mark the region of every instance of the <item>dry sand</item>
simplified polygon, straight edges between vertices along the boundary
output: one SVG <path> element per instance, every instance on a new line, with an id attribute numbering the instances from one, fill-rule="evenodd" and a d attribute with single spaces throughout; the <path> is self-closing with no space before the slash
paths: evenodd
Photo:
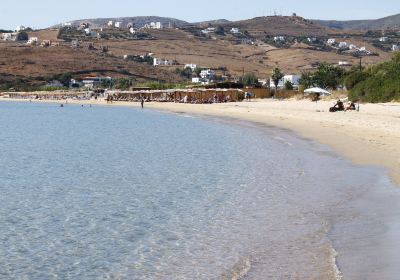
<path id="1" fill-rule="evenodd" d="M 271 125 L 292 130 L 304 138 L 312 139 L 332 147 L 339 153 L 357 164 L 362 164 L 382 166 L 387 167 L 395 183 L 400 184 L 400 103 L 372 104 L 360 104 L 360 112 L 343 112 L 329 113 L 329 109 L 335 101 L 325 101 L 313 102 L 306 100 L 275 101 L 271 100 L 256 100 L 251 102 L 197 105 L 172 103 L 145 103 L 146 108 L 173 112 L 214 116 L 228 117 Z M 105 101 L 68 101 L 70 103 L 106 105 Z M 140 103 L 114 102 L 113 106 L 140 106 Z"/>

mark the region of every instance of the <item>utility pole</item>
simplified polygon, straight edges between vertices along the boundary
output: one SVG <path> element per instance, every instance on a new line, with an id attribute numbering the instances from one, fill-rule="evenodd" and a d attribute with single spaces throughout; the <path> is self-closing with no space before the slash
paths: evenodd
<path id="1" fill-rule="evenodd" d="M 362 56 L 359 57 L 360 61 L 359 63 L 360 73 L 362 70 Z"/>

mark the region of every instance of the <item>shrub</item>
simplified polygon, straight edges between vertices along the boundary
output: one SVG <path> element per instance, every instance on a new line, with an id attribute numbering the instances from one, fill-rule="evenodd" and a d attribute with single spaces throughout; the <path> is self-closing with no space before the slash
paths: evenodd
<path id="1" fill-rule="evenodd" d="M 291 81 L 286 81 L 284 87 L 285 85 L 285 89 L 288 90 L 293 90 L 294 89 L 293 85 Z"/>
<path id="2" fill-rule="evenodd" d="M 361 100 L 365 102 L 370 102 L 374 103 L 381 102 L 389 102 L 395 100 L 400 100 L 400 54 L 396 54 L 391 61 L 377 65 L 365 70 L 359 75 L 363 78 L 359 82 L 355 83 L 349 94 L 349 98 L 352 100 Z"/>
<path id="3" fill-rule="evenodd" d="M 29 38 L 28 33 L 24 31 L 21 31 L 20 33 L 19 31 L 16 37 L 16 40 L 19 41 L 27 41 Z"/>
<path id="4" fill-rule="evenodd" d="M 301 80 L 300 78 L 300 83 L 303 87 L 308 88 L 313 86 L 317 86 L 326 89 L 336 89 L 342 82 L 345 72 L 344 70 L 338 67 L 331 65 L 327 63 L 323 63 L 319 65 L 318 70 L 313 73 L 302 73 Z"/>
<path id="5" fill-rule="evenodd" d="M 254 75 L 256 74 L 250 73 L 245 74 L 242 78 L 242 80 L 243 84 L 247 86 L 254 85 L 258 84 L 258 78 Z"/>

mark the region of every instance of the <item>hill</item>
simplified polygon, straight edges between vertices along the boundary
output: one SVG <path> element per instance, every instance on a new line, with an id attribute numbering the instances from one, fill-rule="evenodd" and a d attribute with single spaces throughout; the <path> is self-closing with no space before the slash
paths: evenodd
<path id="1" fill-rule="evenodd" d="M 95 25 L 104 27 L 112 18 L 74 21 L 74 25 L 84 22 L 92 23 L 94 36 L 76 28 L 56 28 L 32 31 L 28 32 L 30 37 L 37 37 L 39 41 L 49 40 L 53 43 L 51 47 L 29 46 L 24 42 L 0 42 L 0 77 L 9 80 L 27 79 L 41 83 L 50 80 L 57 74 L 69 73 L 77 78 L 88 75 L 111 76 L 115 78 L 130 77 L 139 82 L 151 81 L 179 82 L 189 78 L 175 69 L 183 69 L 184 64 L 196 64 L 202 68 L 213 68 L 220 77 L 227 77 L 234 80 L 246 73 L 253 73 L 260 78 L 267 78 L 273 68 L 280 67 L 285 74 L 297 74 L 315 69 L 322 61 L 338 65 L 340 60 L 348 65 L 357 65 L 360 59 L 348 51 L 342 51 L 326 44 L 328 36 L 336 38 L 337 42 L 345 42 L 368 50 L 370 54 L 363 57 L 362 63 L 366 66 L 390 60 L 392 54 L 379 40 L 380 32 L 366 35 L 358 34 L 352 35 L 345 31 L 334 31 L 311 21 L 297 16 L 276 16 L 272 17 L 261 17 L 233 22 L 219 21 L 210 24 L 214 31 L 208 34 L 203 26 L 177 21 L 183 25 L 179 28 L 151 29 L 138 30 L 133 36 L 126 26 L 119 28 L 95 28 Z M 179 65 L 155 67 L 147 60 L 142 61 L 140 57 L 150 53 L 156 59 L 175 61 Z M 118 18 L 125 23 L 134 21 L 137 25 L 164 19 L 164 23 L 172 19 L 155 17 Z M 400 42 L 400 35 L 392 38 L 386 44 Z M 274 40 L 274 36 L 284 36 L 283 42 Z M 229 32 L 234 27 L 239 28 L 240 32 Z M 217 32 L 218 27 L 223 27 L 224 32 Z M 316 40 L 311 42 L 312 37 Z M 104 47 L 108 50 L 103 52 Z"/>
<path id="2" fill-rule="evenodd" d="M 251 35 L 257 36 L 272 35 L 281 35 L 300 36 L 298 35 L 313 36 L 324 35 L 327 33 L 328 29 L 312 21 L 296 16 L 280 16 L 258 17 L 251 19 L 236 21 L 230 21 L 225 19 L 221 19 L 192 23 L 190 23 L 179 19 L 153 16 L 140 16 L 136 17 L 105 18 L 89 19 L 83 19 L 71 21 L 72 26 L 78 26 L 82 23 L 89 23 L 92 28 L 98 28 L 105 27 L 109 21 L 117 22 L 116 21 L 122 22 L 122 26 L 125 26 L 129 23 L 134 23 L 138 29 L 151 22 L 160 22 L 165 26 L 183 27 L 184 26 L 200 26 L 198 27 L 212 26 L 237 27 L 249 31 Z M 54 27 L 57 28 L 63 26 L 60 24 Z"/>
<path id="3" fill-rule="evenodd" d="M 109 18 L 85 19 L 76 20 L 69 22 L 74 26 L 78 26 L 82 23 L 88 23 L 94 28 L 100 28 L 106 26 L 109 21 L 117 22 L 116 21 L 122 22 L 122 25 L 125 26 L 129 23 L 134 23 L 137 28 L 143 27 L 145 24 L 149 24 L 151 22 L 161 22 L 165 26 L 169 25 L 178 27 L 189 24 L 188 22 L 173 18 L 153 16 L 138 16 L 136 17 L 131 17 Z M 59 27 L 63 25 L 60 24 L 54 27 Z"/>
<path id="4" fill-rule="evenodd" d="M 378 19 L 372 20 L 360 20 L 340 21 L 330 20 L 332 21 L 318 20 L 313 20 L 316 24 L 322 25 L 328 28 L 344 30 L 344 29 L 363 30 L 370 30 L 393 29 L 400 29 L 400 14 L 396 15 L 390 16 Z"/>
<path id="5" fill-rule="evenodd" d="M 209 25 L 217 25 L 224 24 L 232 22 L 231 21 L 224 19 L 219 19 L 215 20 L 205 21 L 193 23 L 193 25 L 198 25 L 202 26 Z"/>
<path id="6" fill-rule="evenodd" d="M 231 22 L 222 25 L 229 28 L 235 27 L 239 28 L 243 30 L 247 30 L 252 36 L 257 37 L 263 37 L 266 35 L 277 35 L 300 36 L 322 36 L 328 34 L 328 29 L 312 21 L 296 16 L 269 16 L 265 17 L 258 17 L 251 19 L 239 21 Z"/>

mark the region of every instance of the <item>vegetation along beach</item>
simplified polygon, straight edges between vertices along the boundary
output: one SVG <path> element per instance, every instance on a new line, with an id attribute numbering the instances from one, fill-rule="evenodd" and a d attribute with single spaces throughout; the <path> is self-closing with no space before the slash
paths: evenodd
<path id="1" fill-rule="evenodd" d="M 253 0 L 251 9 L 238 1 L 191 4 L 173 0 L 169 3 L 116 2 L 107 10 L 105 1 L 89 1 L 78 8 L 78 0 L 60 4 L 59 8 L 25 1 L 20 15 L 10 15 L 11 4 L 6 2 L 0 18 L 0 273 L 1 279 L 394 279 L 400 275 L 400 225 L 400 15 L 389 15 L 400 9 L 398 2 L 389 0 L 386 7 L 364 0 L 363 8 L 340 0 L 336 3 L 314 4 L 309 1 L 284 1 L 285 9 L 274 2 Z M 142 15 L 158 13 L 169 17 Z M 337 8 L 346 5 L 349 13 Z"/>

